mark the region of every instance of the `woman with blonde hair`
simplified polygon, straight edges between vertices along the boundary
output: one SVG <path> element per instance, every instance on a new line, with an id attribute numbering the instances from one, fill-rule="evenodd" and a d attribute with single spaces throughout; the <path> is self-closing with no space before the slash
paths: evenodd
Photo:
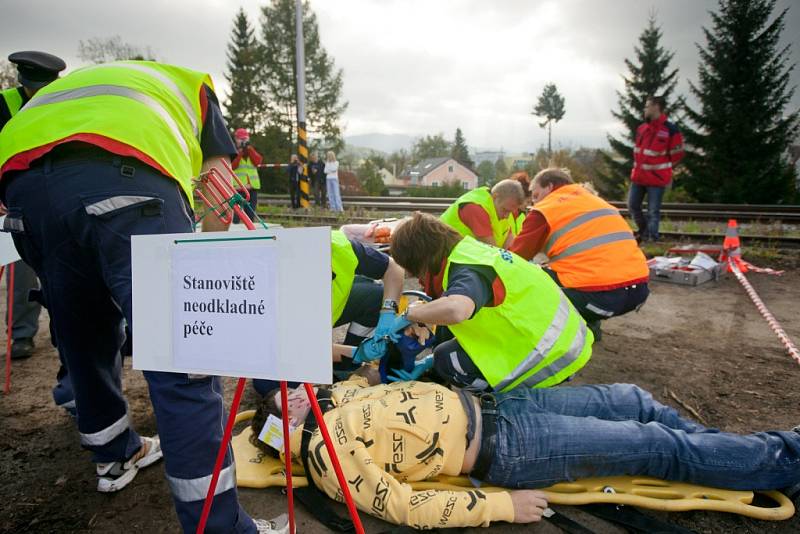
<path id="1" fill-rule="evenodd" d="M 334 211 L 343 211 L 338 174 L 338 162 L 333 151 L 328 151 L 326 155 L 326 161 L 324 169 L 326 177 L 326 183 L 329 201 L 330 209 Z"/>

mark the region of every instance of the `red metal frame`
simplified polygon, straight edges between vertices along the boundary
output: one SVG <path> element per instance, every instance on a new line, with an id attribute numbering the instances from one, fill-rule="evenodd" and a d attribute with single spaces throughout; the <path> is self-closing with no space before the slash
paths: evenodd
<path id="1" fill-rule="evenodd" d="M 7 287 L 8 292 L 7 299 L 7 337 L 6 348 L 5 371 L 4 394 L 10 393 L 11 379 L 11 352 L 12 342 L 13 320 L 14 290 L 14 285 L 15 263 L 8 264 L 9 281 Z M 0 266 L 0 279 L 1 281 L 6 266 Z"/>
<path id="2" fill-rule="evenodd" d="M 231 185 L 231 178 L 241 185 L 245 192 L 243 198 L 249 201 L 249 194 L 226 161 L 224 168 L 228 175 L 214 167 L 199 178 L 212 198 L 210 199 L 198 188 L 198 195 L 222 222 L 229 224 L 233 218 L 227 206 L 230 200 L 237 192 Z M 311 385 L 306 383 L 305 388 L 332 462 L 357 534 L 364 534 L 364 530 L 345 478 L 315 394 Z M 203 533 L 212 504 L 216 486 L 224 457 L 231 437 L 233 425 L 246 381 L 246 378 L 239 378 L 221 444 L 218 452 L 212 477 L 196 532 Z M 290 534 L 295 533 L 291 458 L 287 406 L 288 387 L 285 381 L 281 381 L 282 412 L 289 516 Z M 237 203 L 233 203 L 232 209 L 249 231 L 257 229 L 252 221 Z"/>

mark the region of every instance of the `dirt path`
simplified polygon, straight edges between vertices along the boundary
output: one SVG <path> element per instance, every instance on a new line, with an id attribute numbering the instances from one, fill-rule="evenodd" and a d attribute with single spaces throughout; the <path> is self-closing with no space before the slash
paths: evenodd
<path id="1" fill-rule="evenodd" d="M 613 320 L 604 325 L 604 336 L 587 368 L 577 377 L 577 383 L 635 382 L 652 392 L 660 401 L 676 406 L 668 390 L 699 412 L 711 425 L 732 431 L 787 429 L 800 423 L 800 366 L 787 356 L 736 280 L 731 277 L 695 289 L 656 283 L 649 301 L 640 313 Z M 142 471 L 132 486 L 117 495 L 101 495 L 95 491 L 95 477 L 87 454 L 79 449 L 77 433 L 69 417 L 54 407 L 50 393 L 57 368 L 57 356 L 49 345 L 45 315 L 37 342 L 38 351 L 31 359 L 14 364 L 12 393 L 0 399 L 0 532 L 178 532 L 178 527 L 161 465 Z M 800 340 L 800 323 L 797 319 L 800 299 L 800 271 L 793 271 L 780 278 L 754 274 L 748 278 L 793 339 Z M 660 516 L 702 533 L 758 532 L 800 533 L 800 517 L 777 523 L 762 522 L 720 513 L 694 512 Z M 130 360 L 126 362 L 125 387 L 135 427 L 144 434 L 155 433 L 155 423 L 142 374 L 130 370 Z M 241 490 L 241 503 L 255 517 L 272 517 L 284 511 L 286 500 L 278 490 Z M 463 532 L 561 532 L 547 522 L 529 528 L 500 524 L 488 529 L 468 529 Z M 560 512 L 574 516 L 598 532 L 622 532 L 573 508 L 559 507 Z M 300 533 L 313 533 L 327 531 L 298 507 Z M 387 524 L 364 516 L 367 533 L 386 530 Z M 253 393 L 249 390 L 243 406 L 254 405 Z M 227 393 L 231 395 L 234 381 L 227 381 Z"/>

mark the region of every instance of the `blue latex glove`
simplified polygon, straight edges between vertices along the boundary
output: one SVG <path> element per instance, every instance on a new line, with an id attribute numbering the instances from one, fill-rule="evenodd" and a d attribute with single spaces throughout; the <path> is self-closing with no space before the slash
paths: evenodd
<path id="1" fill-rule="evenodd" d="M 383 357 L 388 352 L 388 343 L 386 339 L 367 338 L 359 346 L 353 349 L 353 362 L 359 364 L 379 359 Z"/>
<path id="2" fill-rule="evenodd" d="M 391 382 L 402 381 L 409 381 L 416 380 L 425 372 L 432 368 L 434 362 L 433 355 L 431 354 L 422 359 L 415 362 L 414 367 L 410 372 L 405 371 L 401 369 L 396 369 L 392 370 L 392 374 L 388 375 L 387 379 Z"/>
<path id="3" fill-rule="evenodd" d="M 392 329 L 392 325 L 397 314 L 392 310 L 381 310 L 378 322 L 373 335 L 374 338 L 384 338 L 388 337 L 393 333 Z"/>
<path id="4" fill-rule="evenodd" d="M 395 315 L 391 322 L 389 330 L 390 330 L 389 337 L 393 342 L 398 342 L 401 338 L 406 327 L 410 326 L 412 322 L 408 320 L 405 314 L 401 315 Z"/>

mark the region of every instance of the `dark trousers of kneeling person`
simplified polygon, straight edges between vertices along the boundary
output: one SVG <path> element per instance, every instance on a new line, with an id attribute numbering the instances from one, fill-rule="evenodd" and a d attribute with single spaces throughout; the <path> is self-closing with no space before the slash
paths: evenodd
<path id="1" fill-rule="evenodd" d="M 71 149 L 69 144 L 36 161 L 30 169 L 5 176 L 3 198 L 9 217 L 19 219 L 12 236 L 24 260 L 32 266 L 42 282 L 59 349 L 67 366 L 75 397 L 78 430 L 82 447 L 92 452 L 94 463 L 125 462 L 140 449 L 142 441 L 132 426 L 121 384 L 122 362 L 120 350 L 124 340 L 123 318 L 132 326 L 131 235 L 193 232 L 193 219 L 187 201 L 177 182 L 132 159 L 121 158 L 98 149 Z M 224 413 L 221 379 L 212 377 L 190 378 L 186 373 L 145 372 L 164 452 L 166 476 L 183 529 L 195 530 L 222 436 Z M 253 522 L 238 504 L 234 469 L 230 452 L 225 458 L 207 528 L 208 532 L 230 531 L 253 532 Z"/>
<path id="2" fill-rule="evenodd" d="M 622 315 L 640 308 L 645 302 L 650 294 L 647 282 L 634 284 L 626 287 L 603 291 L 582 291 L 578 289 L 563 287 L 558 278 L 558 274 L 548 268 L 543 269 L 561 288 L 563 292 L 590 326 L 599 321 Z"/>
<path id="3" fill-rule="evenodd" d="M 255 189 L 248 189 L 249 195 L 249 202 L 245 205 L 243 209 L 251 221 L 255 221 L 255 216 L 257 209 L 257 201 L 258 191 Z M 234 214 L 233 220 L 233 224 L 239 224 L 240 222 L 238 215 Z M 245 195 L 245 191 L 237 189 L 237 193 L 243 196 Z"/>
<path id="4" fill-rule="evenodd" d="M 350 323 L 343 344 L 357 346 L 365 339 L 370 336 L 378 321 L 383 300 L 383 285 L 365 277 L 357 275 L 339 320 L 333 326 L 337 327 Z M 360 366 L 354 364 L 349 360 L 333 363 L 334 375 L 338 380 L 344 378 Z M 253 379 L 253 386 L 259 394 L 264 395 L 275 388 L 279 387 L 279 382 L 273 380 Z M 290 387 L 296 387 L 299 383 L 289 382 Z"/>

